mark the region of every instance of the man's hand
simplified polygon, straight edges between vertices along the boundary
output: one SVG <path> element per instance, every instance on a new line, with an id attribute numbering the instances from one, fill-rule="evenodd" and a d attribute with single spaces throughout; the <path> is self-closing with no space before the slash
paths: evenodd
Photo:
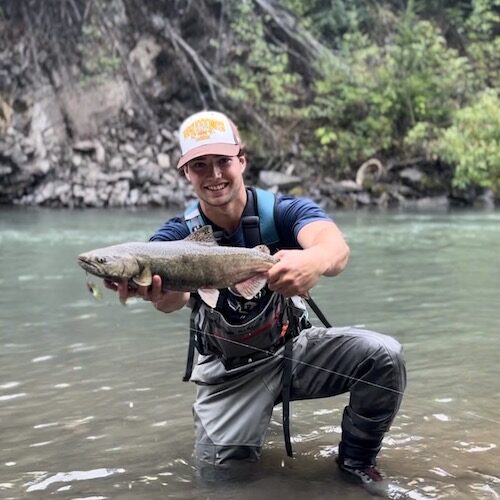
<path id="1" fill-rule="evenodd" d="M 125 303 L 128 298 L 133 297 L 141 297 L 143 300 L 152 302 L 155 308 L 160 311 L 167 313 L 175 311 L 182 308 L 188 301 L 190 296 L 189 292 L 179 292 L 162 289 L 162 281 L 160 275 L 153 275 L 151 287 L 141 286 L 133 287 L 129 285 L 128 281 L 114 282 L 108 280 L 104 280 L 105 287 L 118 292 L 121 303 Z"/>
<path id="2" fill-rule="evenodd" d="M 332 221 L 315 221 L 304 226 L 297 235 L 297 241 L 303 250 L 281 250 L 274 255 L 280 260 L 267 272 L 269 288 L 287 297 L 295 295 L 307 296 L 309 290 L 316 285 L 322 275 L 329 276 L 334 276 L 340 273 L 346 266 L 349 255 L 349 248 L 337 226 Z"/>
<path id="3" fill-rule="evenodd" d="M 267 272 L 269 289 L 277 292 L 287 297 L 295 295 L 306 296 L 308 291 L 316 285 L 324 271 L 325 267 L 320 258 L 319 263 L 315 252 L 310 252 L 307 250 L 282 250 L 273 255 L 280 260 Z"/>

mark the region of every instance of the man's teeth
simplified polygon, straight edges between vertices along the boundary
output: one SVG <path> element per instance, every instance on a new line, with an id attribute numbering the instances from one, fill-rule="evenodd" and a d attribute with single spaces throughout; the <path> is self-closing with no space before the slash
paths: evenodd
<path id="1" fill-rule="evenodd" d="M 221 185 L 213 186 L 207 186 L 207 189 L 214 191 L 218 191 L 224 189 L 225 185 L 226 184 L 219 184 Z"/>

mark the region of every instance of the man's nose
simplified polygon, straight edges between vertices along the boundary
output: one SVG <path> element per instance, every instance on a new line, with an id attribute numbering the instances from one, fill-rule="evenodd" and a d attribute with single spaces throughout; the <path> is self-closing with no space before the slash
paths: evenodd
<path id="1" fill-rule="evenodd" d="M 212 161 L 210 165 L 210 173 L 211 173 L 213 177 L 220 177 L 222 172 L 222 170 L 221 168 L 216 161 Z"/>

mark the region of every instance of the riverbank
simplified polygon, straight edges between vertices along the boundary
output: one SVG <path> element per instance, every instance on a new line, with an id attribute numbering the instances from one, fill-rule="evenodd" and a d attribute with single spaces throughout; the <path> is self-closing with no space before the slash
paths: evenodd
<path id="1" fill-rule="evenodd" d="M 246 143 L 249 163 L 248 182 L 279 192 L 309 197 L 327 208 L 489 206 L 498 205 L 498 99 L 493 28 L 475 34 L 473 26 L 494 26 L 489 8 L 437 13 L 416 7 L 366 6 L 339 5 L 320 7 L 324 14 L 308 18 L 300 2 L 198 2 L 155 2 L 145 5 L 129 0 L 102 2 L 76 0 L 62 7 L 56 2 L 25 4 L 9 0 L 0 10 L 0 205 L 71 207 L 182 206 L 194 196 L 189 187 L 178 175 L 174 166 L 177 160 L 177 128 L 184 117 L 203 108 L 225 111 L 237 124 Z M 323 18 L 334 14 L 343 19 L 371 19 L 367 27 L 356 23 L 323 32 Z M 454 30 L 462 35 L 457 41 L 450 26 L 461 20 Z M 453 186 L 484 186 L 458 190 Z"/>
<path id="2" fill-rule="evenodd" d="M 165 126 L 147 129 L 141 126 L 142 117 L 138 115 L 129 101 L 127 87 L 122 91 L 123 99 L 116 99 L 116 89 L 124 87 L 123 81 L 91 88 L 86 92 L 81 87 L 73 97 L 66 96 L 62 101 L 49 87 L 37 93 L 35 102 L 22 113 L 18 113 L 0 139 L 0 204 L 75 208 L 151 206 L 182 207 L 194 197 L 191 187 L 175 169 L 178 154 L 176 120 L 165 122 Z M 394 161 L 385 164 L 374 157 L 361 165 L 354 178 L 337 179 L 322 173 L 320 165 L 304 164 L 298 155 L 290 157 L 282 164 L 276 164 L 268 168 L 254 161 L 250 151 L 248 182 L 277 192 L 309 197 L 327 209 L 368 207 L 439 208 L 458 206 L 494 207 L 498 200 L 491 191 L 481 189 L 457 190 L 452 187 L 452 173 L 449 167 L 442 166 L 420 159 L 398 163 Z M 76 121 L 76 113 L 82 103 L 88 103 L 85 116 Z M 70 116 L 75 114 L 72 130 L 77 133 L 68 134 L 67 121 L 64 116 Z M 28 134 L 20 125 L 29 121 Z M 108 103 L 105 114 L 100 103 Z M 114 102 L 108 98 L 115 95 Z"/>

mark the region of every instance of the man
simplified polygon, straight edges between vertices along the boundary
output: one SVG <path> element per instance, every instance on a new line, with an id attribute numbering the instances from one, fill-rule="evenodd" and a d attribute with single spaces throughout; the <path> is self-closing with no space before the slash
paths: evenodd
<path id="1" fill-rule="evenodd" d="M 294 400 L 327 397 L 350 391 L 350 401 L 343 414 L 338 465 L 347 477 L 360 483 L 373 494 L 387 496 L 390 486 L 375 467 L 375 459 L 381 447 L 383 437 L 397 413 L 406 383 L 405 369 L 401 346 L 390 337 L 358 328 L 312 328 L 305 318 L 296 296 L 306 296 L 322 276 L 335 276 L 344 269 L 348 261 L 349 249 L 338 227 L 316 204 L 306 199 L 278 196 L 272 211 L 272 223 L 277 235 L 273 250 L 278 261 L 267 273 L 267 287 L 251 300 L 244 299 L 231 289 L 222 292 L 215 308 L 208 307 L 199 295 L 163 290 L 160 276 L 154 276 L 152 287 L 130 291 L 125 283 L 106 285 L 118 291 L 122 300 L 135 293 L 151 303 L 158 310 L 168 314 L 189 304 L 193 308 L 191 326 L 200 356 L 190 379 L 198 385 L 196 401 L 193 408 L 196 427 L 196 455 L 201 468 L 211 466 L 216 470 L 258 460 L 274 405 L 285 397 Z M 203 111 L 187 118 L 180 127 L 181 156 L 178 165 L 198 196 L 199 203 L 179 217 L 168 220 L 151 239 L 157 241 L 184 239 L 197 227 L 208 223 L 219 237 L 219 245 L 253 246 L 263 240 L 255 242 L 243 223 L 261 214 L 265 193 L 245 188 L 243 177 L 247 164 L 236 127 L 228 117 L 218 112 Z M 295 325 L 295 331 L 287 332 L 288 325 Z M 256 204 L 257 212 L 251 210 L 251 204 Z M 284 374 L 287 365 L 290 373 Z"/>

